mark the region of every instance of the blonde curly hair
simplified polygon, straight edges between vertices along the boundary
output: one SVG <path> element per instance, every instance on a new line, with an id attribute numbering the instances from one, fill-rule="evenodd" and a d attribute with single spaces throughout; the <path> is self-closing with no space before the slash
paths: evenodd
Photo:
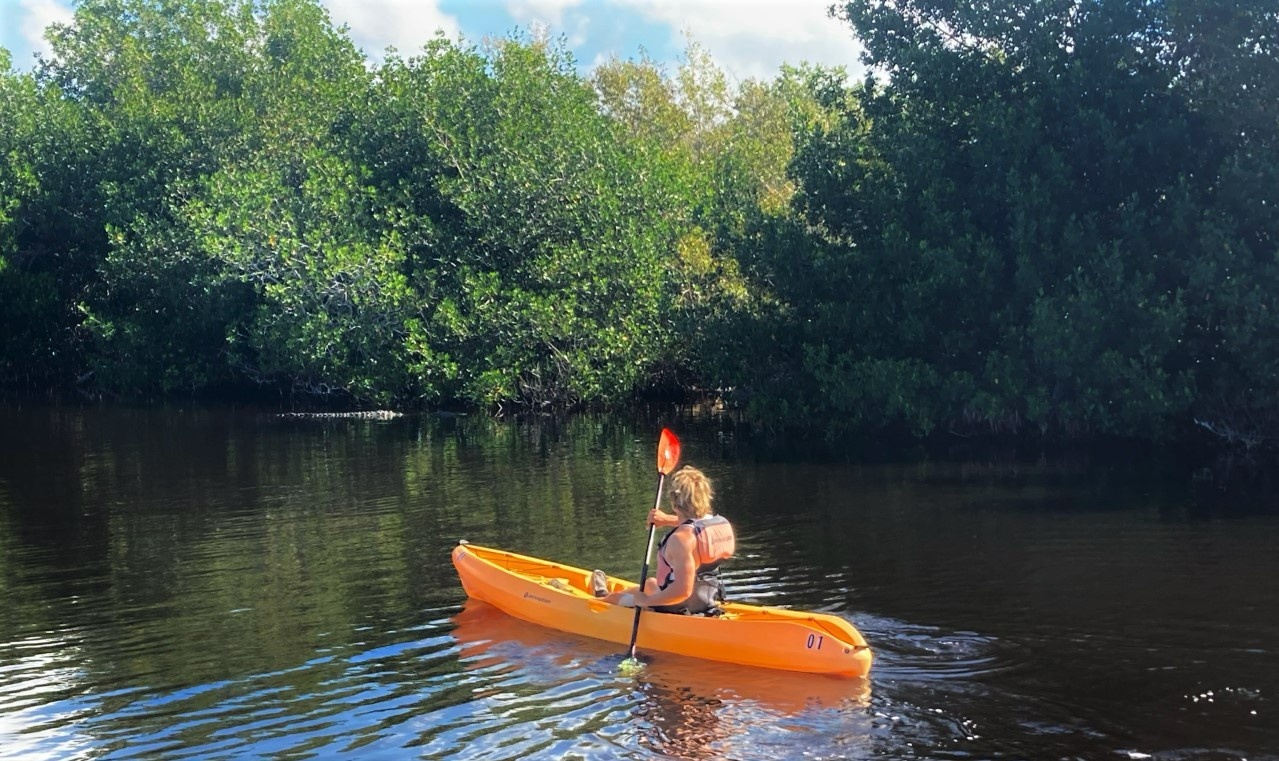
<path id="1" fill-rule="evenodd" d="M 710 480 L 701 470 L 686 465 L 671 476 L 672 487 L 670 497 L 677 510 L 695 518 L 701 518 L 711 514 L 714 491 Z"/>

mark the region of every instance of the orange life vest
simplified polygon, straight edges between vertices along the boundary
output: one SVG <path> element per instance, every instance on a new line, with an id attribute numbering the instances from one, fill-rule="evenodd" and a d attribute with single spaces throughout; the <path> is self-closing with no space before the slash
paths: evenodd
<path id="1" fill-rule="evenodd" d="M 696 548 L 699 574 L 716 569 L 724 561 L 732 557 L 735 552 L 735 535 L 730 523 L 723 516 L 713 515 L 691 521 L 696 537 Z"/>

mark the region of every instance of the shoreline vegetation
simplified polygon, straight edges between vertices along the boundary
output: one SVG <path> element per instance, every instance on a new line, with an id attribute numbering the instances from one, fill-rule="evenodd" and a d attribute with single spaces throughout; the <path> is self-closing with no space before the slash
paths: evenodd
<path id="1" fill-rule="evenodd" d="M 644 58 L 611 61 L 583 74 L 563 41 L 516 34 L 480 44 L 437 37 L 373 66 L 314 0 L 83 0 L 70 24 L 48 29 L 53 56 L 20 73 L 0 49 L 0 391 L 123 400 L 274 398 L 298 412 L 612 410 L 651 400 L 709 400 L 764 434 L 836 442 L 1125 441 L 1272 457 L 1279 441 L 1279 9 L 1261 0 L 1000 2 L 978 6 L 922 0 L 854 0 L 835 9 L 865 48 L 866 77 L 812 65 L 784 66 L 773 79 L 732 82 L 694 42 L 673 71 Z"/>

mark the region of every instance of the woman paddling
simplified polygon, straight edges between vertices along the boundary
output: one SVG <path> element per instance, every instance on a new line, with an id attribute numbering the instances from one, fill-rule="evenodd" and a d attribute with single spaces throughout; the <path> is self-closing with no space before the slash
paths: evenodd
<path id="1" fill-rule="evenodd" d="M 654 507 L 647 520 L 653 526 L 674 527 L 662 540 L 657 548 L 658 562 L 655 577 L 646 579 L 643 592 L 637 586 L 610 592 L 604 572 L 596 571 L 591 575 L 595 594 L 609 602 L 629 607 L 640 606 L 661 612 L 698 614 L 713 613 L 724 598 L 718 567 L 735 552 L 735 538 L 731 523 L 712 512 L 713 489 L 710 480 L 698 469 L 687 466 L 672 474 L 670 495 L 674 516 Z"/>

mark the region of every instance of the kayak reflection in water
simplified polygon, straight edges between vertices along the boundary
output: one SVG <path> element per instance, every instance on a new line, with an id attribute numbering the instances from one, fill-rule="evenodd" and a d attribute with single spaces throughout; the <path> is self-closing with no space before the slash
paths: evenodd
<path id="1" fill-rule="evenodd" d="M 735 536 L 730 522 L 712 511 L 713 487 L 706 475 L 696 468 L 685 466 L 671 476 L 670 500 L 675 514 L 664 513 L 658 506 L 649 512 L 648 523 L 653 526 L 674 527 L 660 542 L 657 549 L 658 560 L 655 576 L 646 580 L 643 592 L 636 586 L 619 590 L 608 590 L 603 572 L 595 571 L 592 576 L 595 594 L 609 602 L 629 607 L 640 606 L 661 612 L 717 615 L 720 611 L 718 604 L 725 599 L 718 567 L 735 553 Z"/>
<path id="2" fill-rule="evenodd" d="M 640 743 L 665 756 L 678 759 L 698 759 L 724 757 L 732 754 L 725 751 L 744 750 L 732 747 L 731 738 L 734 733 L 722 724 L 720 715 L 727 707 L 722 700 L 695 690 L 690 686 L 651 681 L 640 685 L 637 691 L 645 697 L 638 712 L 648 723 L 639 725 Z"/>

